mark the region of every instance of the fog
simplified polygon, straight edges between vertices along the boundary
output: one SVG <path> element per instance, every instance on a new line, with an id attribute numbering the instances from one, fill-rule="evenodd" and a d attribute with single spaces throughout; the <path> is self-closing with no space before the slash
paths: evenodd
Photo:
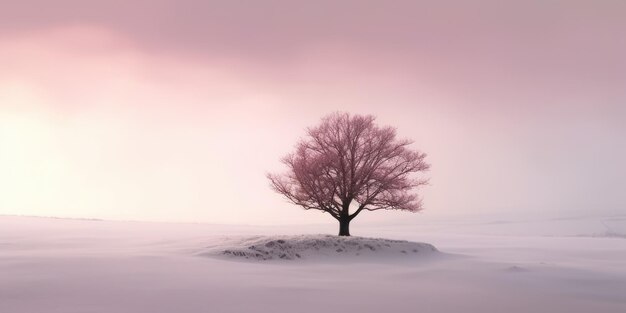
<path id="1" fill-rule="evenodd" d="M 86 5 L 81 1 L 42 2 L 26 1 L 0 6 L 0 214 L 137 220 L 253 224 L 314 223 L 328 221 L 328 216 L 295 208 L 270 190 L 264 173 L 281 169 L 279 159 L 289 152 L 306 127 L 315 125 L 323 115 L 336 111 L 376 115 L 380 124 L 396 126 L 399 136 L 415 140 L 414 147 L 428 154 L 430 185 L 421 189 L 425 210 L 421 214 L 369 212 L 358 219 L 365 222 L 410 221 L 421 218 L 481 214 L 497 216 L 589 216 L 626 213 L 626 196 L 622 190 L 626 174 L 626 72 L 625 7 L 621 1 L 592 3 L 563 1 L 519 5 L 485 1 L 473 6 L 450 3 L 429 6 L 412 1 L 385 7 L 374 1 L 317 2 L 302 6 L 279 2 L 243 5 L 198 1 L 158 1 L 148 11 L 140 1 L 127 7 L 113 1 Z M 187 13 L 170 14 L 176 8 Z"/>

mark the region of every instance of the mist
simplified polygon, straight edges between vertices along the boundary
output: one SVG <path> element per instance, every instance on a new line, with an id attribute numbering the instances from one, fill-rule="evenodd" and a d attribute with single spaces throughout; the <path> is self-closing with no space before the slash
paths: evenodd
<path id="1" fill-rule="evenodd" d="M 161 1 L 147 12 L 133 5 L 116 10 L 114 1 L 86 7 L 79 1 L 63 1 L 56 6 L 73 6 L 73 10 L 54 9 L 43 3 L 4 4 L 0 13 L 0 214 L 136 220 L 252 224 L 314 223 L 326 221 L 328 216 L 304 211 L 284 201 L 270 190 L 264 173 L 281 170 L 280 158 L 289 152 L 306 127 L 315 125 L 323 115 L 336 111 L 375 115 L 379 124 L 397 127 L 399 136 L 415 140 L 413 147 L 428 154 L 430 184 L 420 190 L 426 210 L 418 214 L 373 212 L 362 217 L 363 222 L 410 222 L 426 217 L 483 214 L 498 216 L 589 216 L 626 213 L 626 197 L 620 187 L 626 176 L 626 141 L 622 138 L 626 130 L 626 43 L 622 36 L 626 23 L 624 3 L 607 1 L 592 7 L 583 1 L 501 5 L 486 1 L 477 6 L 444 4 L 432 6 L 410 1 L 382 7 L 376 2 L 364 2 L 357 16 L 352 13 L 353 2 L 323 2 L 296 8 L 278 1 L 268 6 L 218 3 Z M 167 14 L 174 5 L 189 8 L 185 18 Z"/>

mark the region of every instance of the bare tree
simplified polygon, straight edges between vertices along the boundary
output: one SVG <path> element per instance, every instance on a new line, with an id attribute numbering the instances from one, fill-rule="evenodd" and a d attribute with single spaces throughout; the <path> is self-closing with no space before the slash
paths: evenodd
<path id="1" fill-rule="evenodd" d="M 298 142 L 293 153 L 287 155 L 281 161 L 289 168 L 285 174 L 267 174 L 273 189 L 291 202 L 308 210 L 320 210 L 329 214 L 340 222 L 339 236 L 350 236 L 349 227 L 350 221 L 363 211 L 388 210 L 403 210 L 413 212 L 422 211 L 422 203 L 416 192 L 418 186 L 426 184 L 427 180 L 415 177 L 415 173 L 427 171 L 430 167 L 424 160 L 425 154 L 408 148 L 412 141 L 397 139 L 395 127 L 378 127 L 373 116 L 350 115 L 349 113 L 335 113 L 323 118 L 318 126 L 307 129 L 307 136 Z"/>

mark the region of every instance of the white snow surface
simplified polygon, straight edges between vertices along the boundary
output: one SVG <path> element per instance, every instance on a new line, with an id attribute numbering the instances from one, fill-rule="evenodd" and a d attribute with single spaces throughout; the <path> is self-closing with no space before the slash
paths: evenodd
<path id="1" fill-rule="evenodd" d="M 625 217 L 616 217 L 523 221 L 498 220 L 430 221 L 412 225 L 371 225 L 352 223 L 352 233 L 366 238 L 340 238 L 318 234 L 333 234 L 337 225 L 281 226 L 238 226 L 99 221 L 0 216 L 0 313 L 99 313 L 286 312 L 465 312 L 621 313 L 626 312 L 626 260 Z M 219 253 L 227 250 L 248 252 L 250 245 L 263 245 L 283 239 L 283 246 L 291 245 L 290 251 L 302 256 L 291 260 L 281 259 L 277 249 L 278 259 L 260 260 Z M 357 248 L 370 241 L 381 243 L 381 249 Z M 405 240 L 384 246 L 385 240 L 368 238 L 387 238 L 391 240 Z M 417 242 L 429 242 L 439 251 L 428 251 L 430 245 Z M 410 247 L 417 247 L 418 253 L 409 253 Z M 336 243 L 346 251 L 337 252 Z M 346 243 L 359 242 L 356 248 Z"/>
<path id="2" fill-rule="evenodd" d="M 310 260 L 357 260 L 373 261 L 381 259 L 386 262 L 391 259 L 406 260 L 412 260 L 416 257 L 423 258 L 438 253 L 437 249 L 432 244 L 411 242 L 404 240 L 393 240 L 389 239 L 357 237 L 353 236 L 349 237 L 326 235 L 293 235 L 291 236 L 257 236 L 233 238 L 224 238 L 214 245 L 206 247 L 200 255 L 206 256 L 225 257 L 226 259 L 264 261 L 281 260 L 295 260 L 299 261 Z"/>

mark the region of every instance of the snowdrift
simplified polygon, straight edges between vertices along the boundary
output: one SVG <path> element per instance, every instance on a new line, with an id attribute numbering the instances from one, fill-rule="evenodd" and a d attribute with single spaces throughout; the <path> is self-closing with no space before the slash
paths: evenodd
<path id="1" fill-rule="evenodd" d="M 418 256 L 422 257 L 438 254 L 438 250 L 432 244 L 389 239 L 358 237 L 346 237 L 326 235 L 299 235 L 295 236 L 264 236 L 229 238 L 224 238 L 219 245 L 206 247 L 199 255 L 225 258 L 230 259 L 267 261 L 272 260 L 297 260 L 330 259 L 352 259 L 356 258 L 366 260 L 381 258 L 398 258 L 405 259 Z"/>

